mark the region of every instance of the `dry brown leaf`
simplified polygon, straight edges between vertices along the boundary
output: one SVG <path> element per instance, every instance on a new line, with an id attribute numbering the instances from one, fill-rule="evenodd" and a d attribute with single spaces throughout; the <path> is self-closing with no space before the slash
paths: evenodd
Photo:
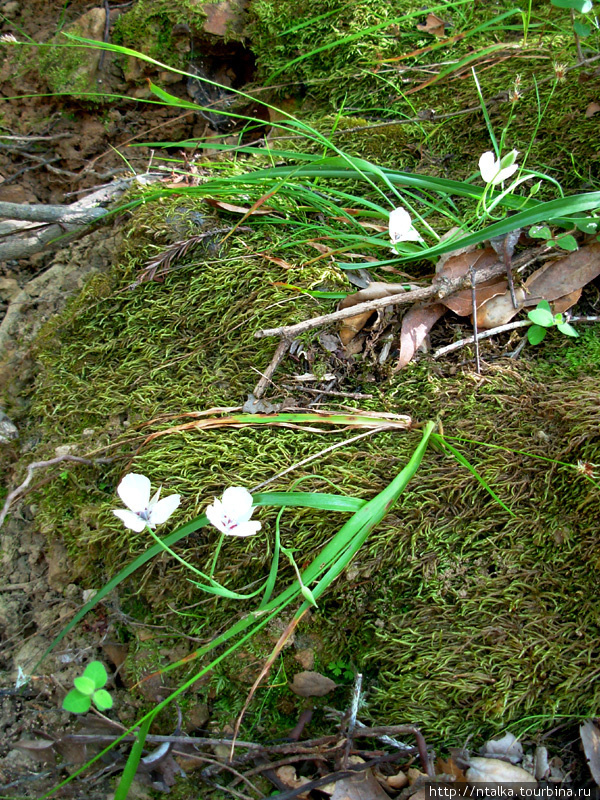
<path id="1" fill-rule="evenodd" d="M 501 326 L 507 323 L 523 308 L 525 297 L 525 291 L 521 288 L 515 288 L 515 295 L 517 302 L 517 308 L 514 307 L 509 290 L 503 294 L 492 297 L 477 309 L 477 324 L 479 329 L 489 329 Z"/>
<path id="2" fill-rule="evenodd" d="M 459 767 L 451 756 L 446 760 L 439 758 L 436 761 L 435 768 L 436 774 L 444 774 L 454 776 L 456 782 L 464 782 L 465 778 L 464 771 Z"/>
<path id="3" fill-rule="evenodd" d="M 582 292 L 582 288 L 579 288 L 570 293 L 550 302 L 551 307 L 553 314 L 563 313 L 576 304 L 580 299 Z"/>
<path id="4" fill-rule="evenodd" d="M 492 756 L 497 756 L 505 759 L 513 763 L 519 763 L 523 758 L 523 748 L 520 741 L 510 732 L 506 732 L 501 738 L 487 741 L 480 750 L 481 755 Z"/>
<path id="5" fill-rule="evenodd" d="M 526 304 L 536 306 L 540 299 L 551 301 L 569 294 L 575 290 L 581 288 L 600 275 L 600 243 L 595 242 L 577 250 L 560 259 L 550 262 L 534 272 L 525 282 L 524 286 L 528 293 Z"/>
<path id="6" fill-rule="evenodd" d="M 288 684 L 290 689 L 299 696 L 304 697 L 320 697 L 326 695 L 337 688 L 337 684 L 329 678 L 313 671 L 305 671 L 295 674 L 292 683 Z"/>
<path id="7" fill-rule="evenodd" d="M 418 287 L 411 284 L 401 283 L 372 282 L 366 288 L 347 296 L 339 304 L 339 310 L 362 303 L 412 290 Z M 341 342 L 345 347 L 360 332 L 374 311 L 367 311 L 342 321 L 339 334 Z"/>
<path id="8" fill-rule="evenodd" d="M 386 777 L 386 783 L 391 789 L 398 790 L 402 789 L 409 784 L 408 776 L 403 772 L 401 771 L 395 775 Z"/>
<path id="9" fill-rule="evenodd" d="M 331 796 L 331 800 L 389 800 L 389 796 L 381 786 L 373 773 L 372 769 L 368 769 L 347 778 L 343 778 L 335 782 Z M 348 761 L 353 764 L 364 763 L 359 757 L 351 756 Z"/>
<path id="10" fill-rule="evenodd" d="M 403 316 L 400 340 L 400 354 L 397 366 L 398 369 L 402 368 L 410 362 L 433 326 L 446 311 L 445 306 L 440 303 L 436 303 L 425 306 L 414 306 Z"/>
<path id="11" fill-rule="evenodd" d="M 443 37 L 445 34 L 445 24 L 443 20 L 438 17 L 433 13 L 427 13 L 426 23 L 422 24 L 417 24 L 417 29 L 424 32 L 434 35 L 438 37 Z"/>
<path id="12" fill-rule="evenodd" d="M 542 298 L 551 303 L 553 313 L 562 313 L 577 303 L 580 297 L 582 288 L 600 274 L 600 243 L 592 243 L 562 258 L 547 263 L 530 275 L 524 283 L 524 289 L 517 289 L 515 293 L 518 301 L 518 309 L 514 308 L 509 293 L 493 297 L 479 308 L 477 315 L 478 326 L 482 329 L 490 329 L 507 323 L 524 307 L 535 307 Z"/>
<path id="13" fill-rule="evenodd" d="M 296 769 L 291 765 L 287 765 L 278 768 L 275 772 L 276 775 L 283 784 L 290 789 L 297 789 L 311 782 L 309 778 L 297 776 Z M 306 791 L 297 795 L 296 796 L 302 800 L 309 797 L 309 795 Z"/>
<path id="14" fill-rule="evenodd" d="M 596 102 L 591 102 L 586 109 L 585 114 L 586 118 L 590 118 L 600 111 L 600 104 Z"/>
<path id="15" fill-rule="evenodd" d="M 214 207 L 234 213 L 256 215 L 262 215 L 276 213 L 276 209 L 264 207 L 254 209 L 251 207 L 245 207 L 236 205 L 215 199 L 216 198 L 204 198 L 208 204 Z"/>
<path id="16" fill-rule="evenodd" d="M 462 253 L 446 260 L 437 276 L 449 279 L 457 279 L 468 274 L 472 265 L 476 277 L 477 271 L 490 267 L 498 262 L 498 257 L 493 248 L 488 247 L 483 250 L 475 250 Z M 476 285 L 475 299 L 477 308 L 493 297 L 504 293 L 507 286 L 507 280 L 500 276 Z M 472 292 L 469 288 L 454 293 L 440 301 L 457 314 L 461 316 L 469 316 L 473 311 Z"/>
<path id="17" fill-rule="evenodd" d="M 264 252 L 257 252 L 257 255 L 261 256 L 267 260 L 278 265 L 285 269 L 295 269 L 294 265 L 291 264 L 283 259 L 271 256 Z"/>
<path id="18" fill-rule="evenodd" d="M 580 726 L 580 736 L 590 771 L 596 783 L 600 786 L 600 729 L 590 720 L 588 720 Z"/>

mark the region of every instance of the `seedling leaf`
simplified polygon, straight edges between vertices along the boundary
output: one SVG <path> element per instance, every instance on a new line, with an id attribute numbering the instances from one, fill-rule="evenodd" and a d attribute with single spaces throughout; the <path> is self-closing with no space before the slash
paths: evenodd
<path id="1" fill-rule="evenodd" d="M 583 23 L 577 21 L 573 23 L 573 28 L 575 32 L 578 36 L 582 38 L 586 38 L 590 35 L 591 31 L 591 27 Z"/>
<path id="2" fill-rule="evenodd" d="M 531 345 L 536 345 L 540 343 L 546 337 L 547 329 L 538 325 L 533 325 L 527 329 L 527 336 L 528 340 Z"/>
<path id="3" fill-rule="evenodd" d="M 578 249 L 578 244 L 575 238 L 571 235 L 565 235 L 555 239 L 555 244 L 559 247 L 568 251 L 574 251 Z"/>
<path id="4" fill-rule="evenodd" d="M 568 336 L 573 337 L 577 337 L 580 335 L 577 331 L 573 326 L 568 323 L 560 323 L 556 325 L 560 332 Z"/>
<path id="5" fill-rule="evenodd" d="M 91 697 L 83 694 L 76 689 L 72 689 L 66 696 L 63 701 L 63 709 L 72 713 L 86 713 L 89 709 L 91 705 Z"/>
<path id="6" fill-rule="evenodd" d="M 105 686 L 108 677 L 104 665 L 98 661 L 92 661 L 87 666 L 83 673 L 83 677 L 90 679 L 94 684 L 94 689 L 99 689 Z"/>
<path id="7" fill-rule="evenodd" d="M 533 238 L 540 238 L 547 239 L 551 238 L 552 234 L 550 228 L 547 226 L 539 225 L 535 225 L 530 228 L 529 232 L 529 236 Z"/>
<path id="8" fill-rule="evenodd" d="M 549 308 L 543 308 L 542 303 L 546 301 L 541 301 L 537 307 L 528 313 L 528 318 L 536 325 L 546 328 L 550 327 L 554 325 L 554 317 L 547 304 Z"/>
<path id="9" fill-rule="evenodd" d="M 94 692 L 96 688 L 95 684 L 93 680 L 85 676 L 79 676 L 74 679 L 74 684 L 77 691 L 81 694 L 85 696 L 91 697 Z"/>
<path id="10" fill-rule="evenodd" d="M 592 0 L 551 0 L 553 5 L 560 8 L 573 9 L 578 11 L 581 13 L 587 13 L 592 9 L 593 5 Z"/>
<path id="11" fill-rule="evenodd" d="M 104 689 L 98 689 L 94 694 L 92 699 L 97 708 L 101 711 L 105 711 L 113 707 L 113 699 L 109 693 L 109 692 Z"/>

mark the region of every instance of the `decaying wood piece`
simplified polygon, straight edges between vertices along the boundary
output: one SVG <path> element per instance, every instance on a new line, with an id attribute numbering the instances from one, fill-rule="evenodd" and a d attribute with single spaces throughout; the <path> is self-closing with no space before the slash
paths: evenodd
<path id="1" fill-rule="evenodd" d="M 84 198 L 69 205 L 20 204 L 4 202 L 0 202 L 0 217 L 7 219 L 0 224 L 0 237 L 6 237 L 0 244 L 0 261 L 24 258 L 40 251 L 51 242 L 58 247 L 64 246 L 72 240 L 73 236 L 84 232 L 87 226 L 105 216 L 108 212 L 101 204 L 117 199 L 134 183 L 148 184 L 165 176 L 157 173 L 131 177 L 118 180 L 99 189 Z"/>

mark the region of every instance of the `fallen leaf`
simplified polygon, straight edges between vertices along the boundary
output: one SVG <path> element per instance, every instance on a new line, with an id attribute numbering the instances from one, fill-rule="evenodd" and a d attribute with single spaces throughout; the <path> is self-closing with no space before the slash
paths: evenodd
<path id="1" fill-rule="evenodd" d="M 594 242 L 562 258 L 552 261 L 534 272 L 525 282 L 524 286 L 528 293 L 526 304 L 536 306 L 540 299 L 551 301 L 567 295 L 573 291 L 582 287 L 600 275 L 600 243 Z"/>
<path id="2" fill-rule="evenodd" d="M 519 740 L 511 732 L 506 732 L 504 736 L 495 740 L 490 740 L 484 744 L 480 751 L 482 755 L 492 755 L 504 757 L 514 764 L 523 760 L 523 749 Z"/>
<path id="3" fill-rule="evenodd" d="M 56 758 L 56 752 L 54 748 L 55 744 L 55 740 L 45 734 L 40 733 L 40 738 L 34 739 L 23 739 L 15 743 L 12 747 L 26 752 L 37 760 L 46 763 L 54 763 Z"/>
<path id="4" fill-rule="evenodd" d="M 264 252 L 258 252 L 255 254 L 264 258 L 269 261 L 278 265 L 285 269 L 293 269 L 296 267 L 283 259 L 271 256 Z"/>
<path id="5" fill-rule="evenodd" d="M 205 202 L 206 202 L 213 207 L 228 211 L 234 213 L 256 215 L 262 215 L 276 213 L 276 209 L 264 207 L 254 209 L 253 207 L 245 207 L 232 204 L 212 198 L 204 198 Z"/>
<path id="6" fill-rule="evenodd" d="M 600 111 L 600 104 L 596 102 L 591 102 L 586 109 L 585 113 L 585 117 L 590 118 Z"/>
<path id="7" fill-rule="evenodd" d="M 331 793 L 331 800 L 389 800 L 389 796 L 380 785 L 371 769 L 367 769 L 349 777 L 338 780 L 332 785 L 326 785 L 327 793 Z M 349 763 L 355 765 L 364 763 L 363 759 L 357 756 L 350 756 Z"/>
<path id="8" fill-rule="evenodd" d="M 535 777 L 539 780 L 543 780 L 547 778 L 550 773 L 550 767 L 547 748 L 539 745 L 535 748 L 534 761 Z"/>
<path id="9" fill-rule="evenodd" d="M 438 278 L 456 279 L 468 275 L 472 266 L 476 279 L 478 271 L 490 267 L 498 262 L 497 254 L 491 246 L 482 250 L 474 250 L 462 253 L 446 260 L 441 269 L 437 271 Z M 507 281 L 504 277 L 500 276 L 477 284 L 475 292 L 475 304 L 477 309 L 492 297 L 505 293 Z M 470 287 L 454 293 L 440 301 L 459 316 L 469 316 L 473 310 L 472 292 Z"/>
<path id="10" fill-rule="evenodd" d="M 516 289 L 515 293 L 518 301 L 518 308 L 514 309 L 509 292 L 494 297 L 487 301 L 478 309 L 477 316 L 478 326 L 482 329 L 493 328 L 507 323 L 524 307 L 535 307 L 542 298 L 551 303 L 553 313 L 562 313 L 572 307 L 579 299 L 582 287 L 600 275 L 600 243 L 592 243 L 564 257 L 547 263 L 529 276 L 523 285 L 523 289 Z"/>
<path id="11" fill-rule="evenodd" d="M 117 670 L 122 667 L 127 657 L 129 648 L 127 644 L 107 640 L 102 643 L 102 649 L 106 657 L 113 665 Z"/>
<path id="12" fill-rule="evenodd" d="M 438 37 L 443 37 L 445 34 L 445 24 L 443 20 L 438 17 L 433 13 L 427 13 L 426 22 L 423 24 L 417 24 L 417 29 L 424 32 L 434 35 Z"/>
<path id="13" fill-rule="evenodd" d="M 304 785 L 311 782 L 310 779 L 302 776 L 298 778 L 295 767 L 291 765 L 287 765 L 278 768 L 275 772 L 275 774 L 284 785 L 289 789 L 298 789 Z M 296 795 L 299 799 L 308 798 L 310 795 L 305 792 Z"/>
<path id="14" fill-rule="evenodd" d="M 455 781 L 464 783 L 465 779 L 464 771 L 459 767 L 451 755 L 446 761 L 440 758 L 436 759 L 435 768 L 436 774 L 444 774 L 454 776 Z"/>
<path id="15" fill-rule="evenodd" d="M 590 771 L 596 784 L 600 786 L 600 730 L 595 726 L 591 720 L 588 720 L 580 726 L 580 735 L 583 747 Z"/>
<path id="16" fill-rule="evenodd" d="M 518 766 L 495 758 L 470 757 L 468 761 L 469 766 L 466 772 L 467 781 L 472 784 L 483 783 L 500 785 L 505 784 L 517 784 L 523 788 L 535 786 L 537 782 L 532 774 Z"/>
<path id="17" fill-rule="evenodd" d="M 386 783 L 390 788 L 395 790 L 399 790 L 407 786 L 409 782 L 406 773 L 401 771 L 397 774 L 386 778 Z"/>
<path id="18" fill-rule="evenodd" d="M 290 689 L 299 696 L 304 697 L 320 697 L 326 695 L 337 688 L 337 684 L 329 678 L 313 671 L 305 671 L 295 674 L 292 683 L 288 684 Z"/>
<path id="19" fill-rule="evenodd" d="M 437 303 L 425 306 L 414 306 L 403 316 L 400 340 L 400 354 L 397 369 L 403 368 L 410 362 L 433 326 L 446 311 L 445 306 L 440 303 Z"/>

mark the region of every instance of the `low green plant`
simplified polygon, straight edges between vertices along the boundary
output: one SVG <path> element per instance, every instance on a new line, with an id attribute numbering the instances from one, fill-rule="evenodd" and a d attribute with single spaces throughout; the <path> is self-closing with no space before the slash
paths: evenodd
<path id="1" fill-rule="evenodd" d="M 87 666 L 82 675 L 74 679 L 74 688 L 65 696 L 62 706 L 64 710 L 77 714 L 87 713 L 93 703 L 99 711 L 105 711 L 113 707 L 113 700 L 109 692 L 103 688 L 106 684 L 108 677 L 104 665 L 98 661 L 92 661 Z"/>
<path id="2" fill-rule="evenodd" d="M 550 328 L 555 327 L 563 334 L 570 337 L 577 337 L 580 335 L 571 324 L 567 322 L 562 313 L 553 314 L 549 303 L 545 300 L 541 300 L 535 308 L 527 314 L 533 324 L 527 329 L 527 337 L 530 344 L 536 345 L 542 342 Z"/>
<path id="3" fill-rule="evenodd" d="M 579 38 L 587 38 L 592 32 L 592 25 L 582 22 L 575 18 L 575 11 L 583 15 L 589 14 L 593 8 L 593 4 L 592 0 L 551 0 L 552 5 L 559 8 L 570 10 L 571 17 L 571 21 L 580 60 L 584 60 L 580 50 Z M 587 21 L 592 21 L 589 16 Z M 595 18 L 593 22 L 597 25 Z"/>
<path id="4" fill-rule="evenodd" d="M 349 681 L 354 679 L 354 672 L 349 663 L 348 663 L 342 659 L 338 659 L 331 662 L 327 665 L 327 670 L 337 678 L 342 678 Z"/>

